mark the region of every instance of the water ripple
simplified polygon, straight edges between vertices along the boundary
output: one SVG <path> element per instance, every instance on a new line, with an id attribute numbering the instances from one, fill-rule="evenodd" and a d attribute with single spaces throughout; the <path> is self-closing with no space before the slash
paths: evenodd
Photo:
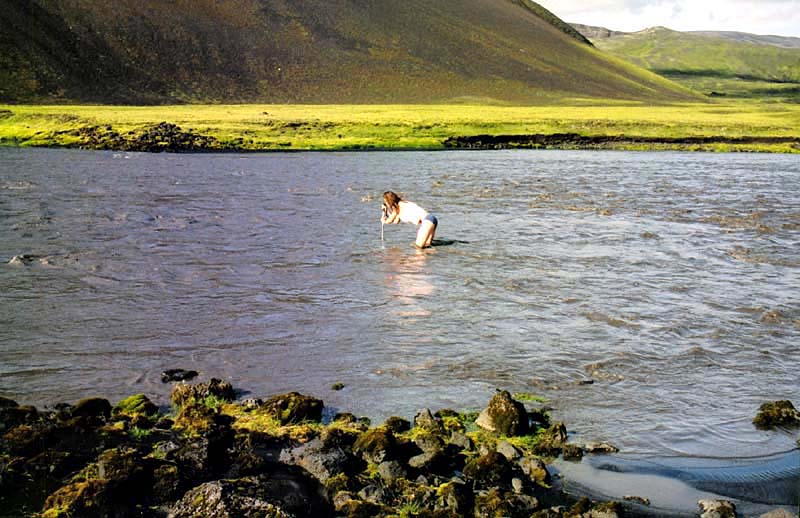
<path id="1" fill-rule="evenodd" d="M 160 370 L 176 366 L 227 379 L 260 397 L 292 389 L 314 394 L 331 406 L 381 419 L 394 413 L 411 417 L 421 407 L 479 409 L 497 388 L 541 394 L 575 436 L 613 441 L 626 451 L 647 454 L 762 454 L 795 444 L 789 433 L 756 431 L 749 421 L 763 400 L 800 399 L 797 382 L 800 311 L 796 295 L 800 280 L 800 165 L 794 157 L 714 154 L 511 151 L 488 153 L 368 153 L 237 155 L 154 155 L 9 149 L 0 149 L 0 343 L 1 395 L 42 406 L 99 394 L 115 400 L 139 391 L 166 403 L 169 387 L 160 383 Z M 460 242 L 421 253 L 410 246 L 415 230 L 407 225 L 379 227 L 380 192 L 399 190 L 440 217 L 437 237 Z M 344 391 L 331 391 L 333 381 L 346 384 Z"/>

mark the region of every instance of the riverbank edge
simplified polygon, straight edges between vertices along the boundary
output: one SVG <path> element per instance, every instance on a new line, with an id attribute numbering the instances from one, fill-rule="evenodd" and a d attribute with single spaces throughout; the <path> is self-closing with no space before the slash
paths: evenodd
<path id="1" fill-rule="evenodd" d="M 387 151 L 417 151 L 487 149 L 528 149 L 741 152 L 800 153 L 800 107 L 788 105 L 729 104 L 706 105 L 622 106 L 618 105 L 508 106 L 392 105 L 380 106 L 334 105 L 314 106 L 286 105 L 110 106 L 52 105 L 0 105 L 0 146 L 155 152 L 196 152 Z"/>
<path id="2" fill-rule="evenodd" d="M 593 150 L 647 152 L 764 153 L 773 154 L 800 154 L 800 137 L 765 137 L 753 136 L 731 137 L 718 136 L 665 138 L 629 135 L 581 135 L 574 133 L 558 134 L 449 136 L 434 144 L 426 145 L 383 145 L 366 142 L 361 144 L 347 144 L 339 146 L 295 146 L 290 141 L 282 143 L 277 147 L 269 146 L 263 148 L 224 143 L 204 137 L 185 141 L 163 140 L 151 141 L 134 138 L 124 141 L 111 141 L 96 138 L 66 142 L 55 139 L 36 138 L 35 142 L 14 137 L 0 137 L 0 148 L 36 148 L 149 153 L 235 153 L 249 154 L 268 153 L 388 152 L 431 151 L 475 151 L 524 149 L 531 150 Z"/>
<path id="3" fill-rule="evenodd" d="M 225 515 L 288 517 L 410 517 L 508 516 L 514 518 L 609 518 L 669 515 L 669 510 L 652 509 L 636 494 L 618 501 L 597 502 L 565 492 L 549 463 L 556 459 L 580 461 L 584 455 L 602 455 L 616 450 L 610 443 L 576 444 L 569 442 L 565 423 L 553 422 L 538 398 L 498 391 L 481 413 L 421 409 L 412 421 L 395 416 L 376 426 L 350 413 L 331 413 L 321 400 L 294 392 L 265 399 L 239 399 L 231 384 L 213 378 L 208 383 L 188 384 L 183 379 L 173 384 L 169 408 L 159 408 L 141 393 L 113 405 L 103 398 L 87 398 L 75 404 L 61 404 L 43 412 L 0 396 L 0 516 L 59 518 L 66 516 L 135 516 L 147 518 L 182 518 Z"/>

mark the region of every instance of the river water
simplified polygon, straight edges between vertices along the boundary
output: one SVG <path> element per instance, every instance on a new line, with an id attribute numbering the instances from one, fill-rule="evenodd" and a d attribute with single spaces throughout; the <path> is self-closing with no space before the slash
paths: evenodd
<path id="1" fill-rule="evenodd" d="M 577 441 L 606 440 L 633 454 L 735 457 L 767 454 L 794 448 L 796 431 L 758 431 L 750 424 L 760 403 L 781 398 L 800 403 L 800 160 L 795 156 L 771 155 L 544 151 L 236 154 L 139 154 L 0 148 L 0 395 L 40 407 L 97 395 L 116 400 L 140 391 L 166 404 L 170 388 L 159 380 L 163 369 L 178 367 L 229 380 L 246 395 L 262 397 L 293 390 L 321 397 L 329 408 L 382 419 L 392 414 L 410 418 L 422 407 L 480 410 L 497 388 L 543 396 Z M 381 242 L 380 195 L 391 188 L 432 211 L 441 221 L 436 238 L 458 242 L 420 252 L 411 247 L 415 230 L 411 225 L 387 226 Z"/>

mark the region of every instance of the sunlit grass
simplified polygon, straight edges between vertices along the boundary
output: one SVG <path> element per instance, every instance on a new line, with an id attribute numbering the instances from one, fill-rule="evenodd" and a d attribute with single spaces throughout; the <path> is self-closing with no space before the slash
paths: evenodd
<path id="1" fill-rule="evenodd" d="M 215 137 L 219 149 L 233 149 L 247 151 L 274 150 L 421 149 L 441 149 L 446 138 L 453 136 L 576 133 L 588 136 L 618 135 L 675 138 L 695 136 L 723 136 L 791 137 L 800 135 L 800 105 L 729 101 L 714 103 L 648 105 L 626 102 L 571 99 L 556 105 L 527 106 L 475 105 L 193 105 L 136 107 L 128 106 L 76 106 L 12 105 L 0 106 L 0 144 L 26 146 L 90 147 L 78 129 L 93 128 L 100 133 L 137 134 L 163 121 L 178 125 L 183 131 Z M 799 152 L 792 144 L 727 145 L 705 146 L 710 149 Z M 645 145 L 646 149 L 671 148 L 675 146 Z"/>

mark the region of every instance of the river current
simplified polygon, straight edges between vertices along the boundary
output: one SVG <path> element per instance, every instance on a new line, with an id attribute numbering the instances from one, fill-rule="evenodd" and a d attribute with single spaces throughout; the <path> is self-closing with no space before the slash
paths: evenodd
<path id="1" fill-rule="evenodd" d="M 393 414 L 411 418 L 419 408 L 479 410 L 498 388 L 543 396 L 555 417 L 564 420 L 575 441 L 607 440 L 631 454 L 732 457 L 768 454 L 795 448 L 796 431 L 758 431 L 750 423 L 762 401 L 800 398 L 800 161 L 797 156 L 777 155 L 541 151 L 236 154 L 145 154 L 0 148 L 0 395 L 42 407 L 96 395 L 115 401 L 139 391 L 166 405 L 170 387 L 159 380 L 162 370 L 178 367 L 229 380 L 249 398 L 295 390 L 322 398 L 328 407 L 381 420 Z M 428 209 L 440 219 L 436 238 L 456 242 L 422 251 L 412 248 L 415 227 L 398 224 L 380 228 L 380 193 L 391 188 Z"/>

